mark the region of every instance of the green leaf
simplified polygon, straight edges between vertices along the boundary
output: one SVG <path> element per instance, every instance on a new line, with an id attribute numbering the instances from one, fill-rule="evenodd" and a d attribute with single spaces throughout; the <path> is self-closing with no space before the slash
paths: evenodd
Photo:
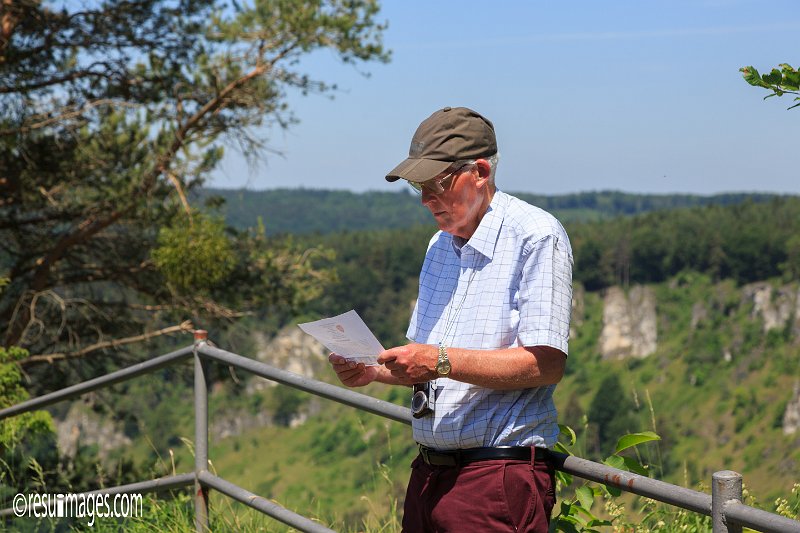
<path id="1" fill-rule="evenodd" d="M 581 523 L 585 524 L 592 520 L 596 518 L 589 510 L 579 505 L 572 506 L 573 514 Z"/>
<path id="2" fill-rule="evenodd" d="M 773 68 L 770 73 L 761 76 L 765 83 L 772 85 L 778 85 L 782 83 L 783 76 L 781 71 Z"/>
<path id="3" fill-rule="evenodd" d="M 649 477 L 649 473 L 645 467 L 635 459 L 630 457 L 622 457 L 625 464 L 625 467 L 628 471 L 633 472 L 646 477 Z"/>
<path id="4" fill-rule="evenodd" d="M 563 487 L 569 486 L 573 483 L 573 478 L 571 475 L 564 473 L 560 471 L 556 471 L 556 479 L 560 482 Z"/>
<path id="5" fill-rule="evenodd" d="M 566 446 L 573 446 L 576 441 L 576 434 L 571 427 L 566 425 L 558 424 L 559 429 L 561 434 L 565 434 L 569 437 L 569 441 Z"/>
<path id="6" fill-rule="evenodd" d="M 603 519 L 595 519 L 586 524 L 590 527 L 599 526 L 611 526 L 613 525 L 611 521 Z"/>
<path id="7" fill-rule="evenodd" d="M 761 87 L 769 88 L 769 85 L 764 82 L 761 77 L 759 73 L 755 68 L 751 66 L 747 66 L 739 69 L 742 73 L 745 81 L 751 85 Z"/>
<path id="8" fill-rule="evenodd" d="M 573 455 L 570 451 L 566 446 L 559 442 L 555 442 L 557 443 L 553 447 L 555 451 L 569 455 Z"/>
<path id="9" fill-rule="evenodd" d="M 661 440 L 660 436 L 653 432 L 647 432 L 635 433 L 622 436 L 618 441 L 615 452 L 617 454 L 624 450 L 642 443 L 652 441 Z"/>
<path id="10" fill-rule="evenodd" d="M 605 465 L 622 470 L 625 469 L 624 459 L 620 456 L 616 455 L 611 455 L 603 461 L 603 464 L 607 464 Z"/>
<path id="11" fill-rule="evenodd" d="M 558 518 L 556 523 L 557 531 L 561 531 L 567 533 L 579 533 L 579 530 L 575 526 L 578 522 L 571 517 L 566 517 L 562 516 Z"/>
<path id="12" fill-rule="evenodd" d="M 607 485 L 600 484 L 598 490 L 602 493 L 607 497 L 611 497 L 615 498 L 620 496 L 622 492 L 621 490 L 615 487 Z"/>
<path id="13" fill-rule="evenodd" d="M 783 73 L 784 77 L 782 84 L 786 88 L 790 90 L 796 90 L 800 89 L 800 72 L 792 69 L 784 69 Z"/>
<path id="14" fill-rule="evenodd" d="M 594 500 L 594 493 L 590 488 L 586 486 L 582 486 L 576 490 L 575 494 L 577 499 L 582 507 L 586 510 L 590 510 L 593 504 Z"/>
<path id="15" fill-rule="evenodd" d="M 563 500 L 560 505 L 560 516 L 570 516 L 572 513 L 572 503 L 566 500 Z"/>

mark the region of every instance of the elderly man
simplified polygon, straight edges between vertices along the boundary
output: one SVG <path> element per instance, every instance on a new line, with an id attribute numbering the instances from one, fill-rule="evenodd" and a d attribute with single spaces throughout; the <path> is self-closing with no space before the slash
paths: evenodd
<path id="1" fill-rule="evenodd" d="M 376 381 L 387 384 L 412 386 L 413 435 L 421 451 L 414 461 L 404 506 L 403 531 L 421 531 L 454 532 L 547 531 L 554 500 L 554 471 L 542 450 L 556 444 L 558 429 L 552 395 L 563 374 L 567 355 L 572 289 L 572 251 L 566 232 L 553 216 L 495 188 L 494 178 L 498 155 L 494 127 L 488 119 L 469 109 L 445 107 L 423 121 L 413 136 L 408 157 L 385 177 L 389 181 L 406 180 L 421 196 L 422 203 L 430 210 L 440 230 L 429 243 L 419 281 L 419 294 L 406 336 L 413 342 L 384 351 L 379 357 L 380 366 L 363 366 L 331 353 L 330 361 L 341 382 L 354 388 Z"/>

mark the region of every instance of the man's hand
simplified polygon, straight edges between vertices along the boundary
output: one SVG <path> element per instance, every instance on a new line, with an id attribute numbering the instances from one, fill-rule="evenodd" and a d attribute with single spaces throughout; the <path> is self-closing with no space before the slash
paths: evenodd
<path id="1" fill-rule="evenodd" d="M 386 350 L 379 355 L 378 362 L 383 365 L 400 384 L 411 385 L 429 381 L 438 377 L 436 366 L 438 359 L 438 347 L 432 345 L 411 343 L 407 345 L 393 348 Z"/>
<path id="2" fill-rule="evenodd" d="M 372 366 L 367 366 L 362 363 L 357 363 L 347 360 L 343 357 L 335 353 L 329 354 L 329 360 L 335 373 L 342 383 L 349 387 L 361 387 L 369 384 L 376 380 L 379 374 L 378 367 Z"/>

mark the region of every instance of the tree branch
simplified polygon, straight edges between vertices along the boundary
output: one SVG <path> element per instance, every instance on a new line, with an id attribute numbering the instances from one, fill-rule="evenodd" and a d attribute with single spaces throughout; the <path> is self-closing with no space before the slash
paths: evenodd
<path id="1" fill-rule="evenodd" d="M 109 348 L 116 348 L 121 346 L 145 341 L 163 335 L 184 332 L 190 332 L 194 330 L 193 324 L 187 320 L 178 325 L 167 327 L 159 330 L 125 338 L 99 342 L 77 351 L 48 354 L 42 354 L 30 356 L 17 362 L 21 366 L 25 367 L 46 362 L 51 364 L 57 361 L 80 358 L 98 350 Z"/>
<path id="2" fill-rule="evenodd" d="M 17 85 L 5 87 L 0 86 L 0 94 L 7 93 L 25 93 L 39 89 L 77 80 L 83 78 L 92 77 L 108 79 L 112 79 L 113 76 L 109 75 L 106 70 L 98 72 L 90 69 L 99 63 L 95 63 L 87 68 L 74 71 L 59 77 L 54 77 L 23 85 Z"/>
<path id="3" fill-rule="evenodd" d="M 129 102 L 112 99 L 99 99 L 93 101 L 87 102 L 78 107 L 72 106 L 65 107 L 62 112 L 56 115 L 43 118 L 38 122 L 34 122 L 17 128 L 0 130 L 0 136 L 3 136 L 28 133 L 34 130 L 43 128 L 68 120 L 80 117 L 89 109 L 102 106 L 127 107 L 135 108 L 139 106 L 134 105 Z M 35 115 L 33 118 L 38 119 Z"/>

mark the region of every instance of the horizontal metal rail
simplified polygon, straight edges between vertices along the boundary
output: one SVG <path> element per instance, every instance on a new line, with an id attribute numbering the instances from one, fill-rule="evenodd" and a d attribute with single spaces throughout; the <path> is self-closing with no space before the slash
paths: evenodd
<path id="1" fill-rule="evenodd" d="M 332 385 L 267 365 L 258 361 L 203 344 L 198 347 L 198 353 L 210 359 L 243 369 L 265 378 L 347 405 L 403 423 L 410 425 L 412 418 L 409 408 L 400 406 L 340 387 Z"/>
<path id="2" fill-rule="evenodd" d="M 193 345 L 131 366 L 51 393 L 40 396 L 0 410 L 0 420 L 45 407 L 61 401 L 71 399 L 86 393 L 113 385 L 165 367 L 187 358 L 193 354 Z"/>
<path id="3" fill-rule="evenodd" d="M 335 531 L 328 528 L 319 523 L 291 511 L 263 497 L 257 495 L 214 475 L 207 471 L 201 471 L 198 475 L 200 482 L 204 485 L 230 497 L 242 503 L 274 518 L 288 525 L 309 533 L 335 533 Z"/>
<path id="4" fill-rule="evenodd" d="M 551 451 L 550 455 L 554 461 L 556 468 L 566 473 L 607 485 L 689 510 L 711 516 L 712 497 L 708 494 L 678 486 L 630 472 L 621 470 L 578 457 Z"/>
<path id="5" fill-rule="evenodd" d="M 800 521 L 794 520 L 783 516 L 745 505 L 739 502 L 727 502 L 724 507 L 724 514 L 726 521 L 733 522 L 758 531 L 782 533 L 795 532 L 800 532 Z"/>

